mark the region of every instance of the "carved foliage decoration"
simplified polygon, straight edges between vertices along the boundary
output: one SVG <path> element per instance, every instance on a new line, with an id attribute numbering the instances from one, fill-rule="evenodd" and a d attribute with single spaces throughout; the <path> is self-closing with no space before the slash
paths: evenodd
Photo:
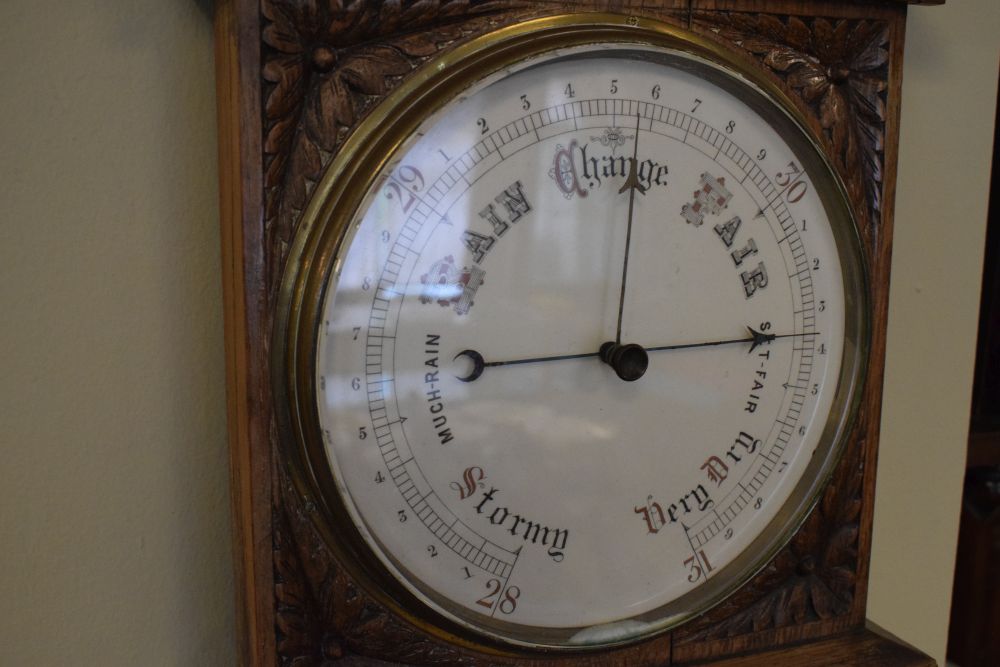
<path id="1" fill-rule="evenodd" d="M 693 24 L 706 29 L 746 50 L 780 77 L 810 107 L 833 150 L 833 154 L 854 203 L 865 205 L 868 218 L 866 231 L 874 237 L 881 216 L 886 106 L 885 98 L 888 74 L 888 25 L 881 21 L 815 18 L 807 19 L 791 16 L 780 18 L 774 15 L 727 12 L 696 12 L 692 17 Z"/>
<path id="2" fill-rule="evenodd" d="M 495 0 L 261 0 L 262 23 L 262 89 L 264 120 L 264 182 L 268 247 L 282 249 L 272 255 L 268 268 L 273 284 L 296 220 L 321 172 L 359 117 L 408 72 L 475 27 L 469 20 L 481 19 L 522 4 Z"/>

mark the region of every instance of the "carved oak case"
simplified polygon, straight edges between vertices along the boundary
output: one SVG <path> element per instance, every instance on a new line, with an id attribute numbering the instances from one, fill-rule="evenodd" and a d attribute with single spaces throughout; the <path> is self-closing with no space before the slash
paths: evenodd
<path id="1" fill-rule="evenodd" d="M 754 579 L 709 612 L 655 639 L 601 654 L 533 658 L 537 664 L 717 664 L 926 665 L 931 661 L 864 628 L 885 339 L 904 24 L 907 1 L 705 0 L 227 0 L 217 2 L 217 53 L 230 435 L 239 642 L 243 663 L 256 665 L 415 664 L 525 664 L 525 659 L 478 651 L 476 647 L 430 635 L 385 609 L 351 578 L 315 528 L 308 503 L 294 487 L 281 452 L 273 406 L 269 345 L 280 277 L 292 238 L 313 189 L 352 131 L 371 109 L 421 64 L 465 41 L 504 25 L 568 10 L 613 12 L 658 19 L 722 44 L 779 85 L 803 113 L 845 186 L 859 226 L 870 274 L 872 341 L 861 410 L 833 479 L 801 529 Z"/>

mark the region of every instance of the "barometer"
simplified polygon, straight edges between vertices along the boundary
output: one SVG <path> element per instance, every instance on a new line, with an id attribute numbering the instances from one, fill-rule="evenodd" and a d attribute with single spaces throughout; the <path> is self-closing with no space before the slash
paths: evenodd
<path id="1" fill-rule="evenodd" d="M 870 226 L 882 203 L 859 205 L 874 187 L 849 170 L 880 154 L 838 115 L 857 68 L 885 65 L 884 30 L 873 23 L 798 18 L 727 20 L 699 32 L 639 14 L 525 12 L 518 21 L 490 21 L 500 10 L 467 10 L 480 22 L 378 44 L 361 40 L 366 12 L 325 17 L 359 40 L 356 49 L 319 45 L 313 32 L 293 44 L 294 10 L 264 2 L 264 79 L 270 81 L 264 181 L 285 169 L 285 184 L 268 192 L 266 343 L 272 423 L 277 650 L 294 659 L 297 643 L 317 642 L 298 657 L 356 654 L 417 664 L 541 660 L 674 664 L 857 628 L 856 575 L 863 443 L 870 428 L 859 407 L 877 400 L 881 363 L 884 277 Z M 840 34 L 861 58 L 827 65 L 772 46 L 764 62 L 790 76 L 784 82 L 745 56 L 782 30 L 795 47 L 821 49 Z M 304 86 L 300 125 L 283 125 L 296 86 Z M 844 155 L 829 150 L 846 136 L 856 144 Z M 793 91 L 819 106 L 819 122 Z"/>
<path id="2" fill-rule="evenodd" d="M 760 568 L 799 524 L 833 467 L 853 408 L 867 348 L 866 295 L 857 232 L 839 181 L 789 107 L 717 50 L 661 25 L 600 15 L 569 15 L 525 23 L 476 39 L 392 97 L 346 145 L 318 189 L 294 247 L 283 287 L 290 318 L 279 323 L 275 350 L 308 474 L 338 535 L 354 540 L 363 566 L 415 614 L 426 609 L 477 635 L 532 648 L 606 646 L 659 632 L 706 609 Z"/>

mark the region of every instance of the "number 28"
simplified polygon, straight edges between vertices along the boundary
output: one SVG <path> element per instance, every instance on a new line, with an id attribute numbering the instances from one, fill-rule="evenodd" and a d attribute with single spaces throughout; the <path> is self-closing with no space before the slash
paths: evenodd
<path id="1" fill-rule="evenodd" d="M 520 589 L 516 586 L 508 586 L 505 590 L 499 579 L 493 578 L 487 582 L 488 594 L 477 600 L 477 604 L 491 610 L 497 609 L 504 614 L 511 614 L 516 608 L 518 599 L 520 595 Z"/>

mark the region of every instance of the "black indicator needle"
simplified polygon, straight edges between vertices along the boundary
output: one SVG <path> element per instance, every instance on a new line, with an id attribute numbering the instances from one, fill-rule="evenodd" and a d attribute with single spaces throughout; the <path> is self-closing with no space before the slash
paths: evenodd
<path id="1" fill-rule="evenodd" d="M 488 367 L 496 367 L 598 357 L 611 366 L 622 380 L 631 381 L 639 379 L 645 372 L 648 364 L 647 353 L 652 352 L 745 343 L 751 343 L 748 354 L 761 345 L 768 343 L 776 339 L 820 335 L 816 332 L 784 334 L 761 333 L 748 326 L 749 337 L 702 342 L 646 347 L 636 344 L 621 345 L 611 341 L 605 342 L 597 352 L 522 358 L 499 361 L 486 361 L 480 352 L 470 349 L 463 350 L 454 356 L 454 360 L 464 357 L 469 359 L 473 365 L 472 369 L 466 376 L 455 376 L 461 382 L 472 382 L 478 379 Z"/>
<path id="2" fill-rule="evenodd" d="M 638 181 L 638 164 L 637 159 L 639 140 L 640 115 L 636 113 L 636 127 L 633 156 L 630 160 L 629 174 L 626 181 L 620 189 L 619 194 L 623 193 L 626 189 L 630 189 L 626 237 L 622 275 L 615 344 L 620 346 L 624 303 L 626 292 L 626 286 L 635 196 L 636 190 L 645 195 L 646 190 Z"/>
<path id="3" fill-rule="evenodd" d="M 785 334 L 770 334 L 757 331 L 750 327 L 747 327 L 750 337 L 723 340 L 706 342 L 678 344 L 672 345 L 650 347 L 644 348 L 649 352 L 679 349 L 684 349 L 742 343 L 751 343 L 748 354 L 761 345 L 782 338 L 809 336 L 818 334 L 813 332 Z"/>
<path id="4" fill-rule="evenodd" d="M 471 382 L 479 378 L 487 367 L 495 367 L 574 359 L 578 359 L 599 356 L 600 352 L 585 353 L 516 359 L 511 360 L 487 362 L 478 351 L 467 349 L 458 353 L 454 358 L 455 361 L 460 357 L 465 357 L 471 360 L 473 364 L 473 370 L 466 376 L 456 376 L 460 381 Z"/>

